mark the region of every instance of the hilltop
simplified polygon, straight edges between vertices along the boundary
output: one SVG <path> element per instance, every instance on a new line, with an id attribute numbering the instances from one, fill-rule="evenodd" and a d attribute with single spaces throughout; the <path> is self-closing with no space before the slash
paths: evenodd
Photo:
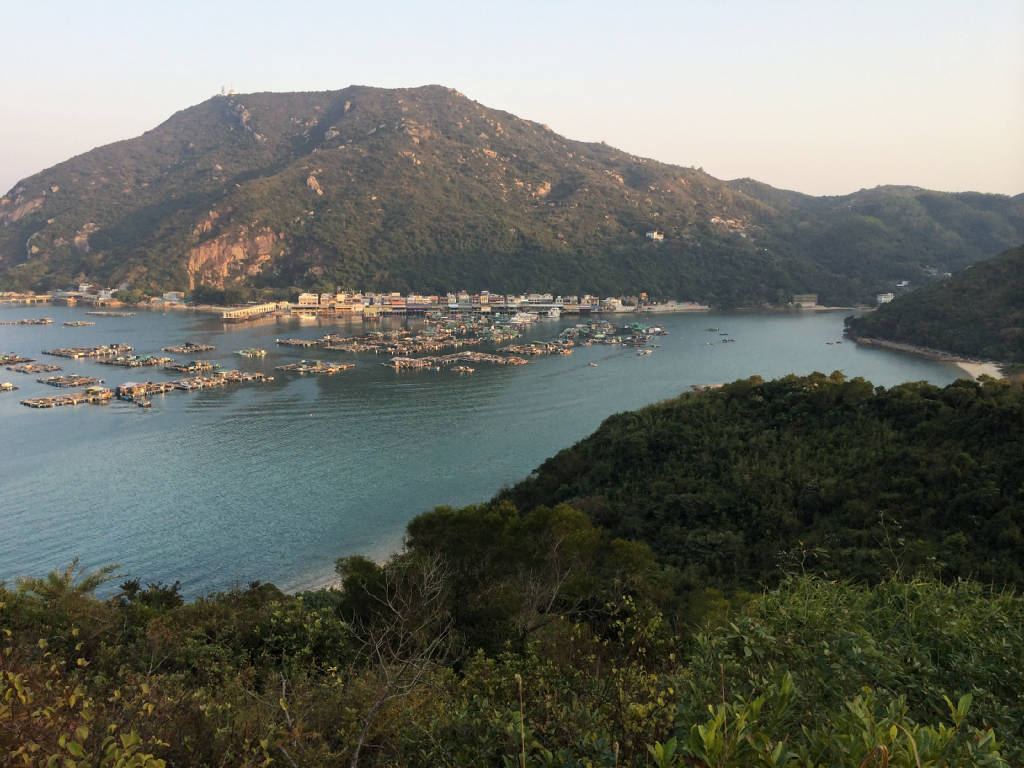
<path id="1" fill-rule="evenodd" d="M 854 336 L 877 338 L 971 356 L 980 356 L 1003 362 L 1024 363 L 1024 246 L 1003 252 L 997 257 L 964 269 L 946 281 L 924 287 L 901 296 L 872 313 L 847 320 L 848 332 Z"/>
<path id="2" fill-rule="evenodd" d="M 903 187 L 883 187 L 838 197 L 818 198 L 772 188 L 750 179 L 724 182 L 703 172 L 635 156 L 600 143 L 573 142 L 541 124 L 495 110 L 442 86 L 390 90 L 355 85 L 336 92 L 220 95 L 182 111 L 142 136 L 97 148 L 23 180 L 0 200 L 0 287 L 57 288 L 83 279 L 149 290 L 206 286 L 273 295 L 296 287 L 332 289 L 336 286 L 433 291 L 467 285 L 506 291 L 619 294 L 646 291 L 656 297 L 688 298 L 723 305 L 787 301 L 793 292 L 816 292 L 823 303 L 848 304 L 863 300 L 899 279 L 924 280 L 929 268 L 953 271 L 1024 240 L 1024 196 L 942 193 Z M 650 230 L 665 234 L 659 243 L 645 237 Z"/>

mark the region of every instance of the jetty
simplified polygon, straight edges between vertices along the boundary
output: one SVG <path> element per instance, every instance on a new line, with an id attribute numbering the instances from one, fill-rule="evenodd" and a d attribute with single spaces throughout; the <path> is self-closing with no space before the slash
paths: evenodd
<path id="1" fill-rule="evenodd" d="M 86 315 L 106 317 L 131 317 L 136 314 L 133 312 L 109 311 L 86 311 Z"/>
<path id="2" fill-rule="evenodd" d="M 269 303 L 255 304 L 225 310 L 221 314 L 222 321 L 233 322 L 241 322 L 273 314 L 277 311 L 278 307 L 277 302 L 267 302 Z"/>
<path id="3" fill-rule="evenodd" d="M 80 359 L 90 357 L 100 358 L 103 357 L 112 357 L 120 355 L 130 354 L 133 350 L 132 346 L 125 344 L 118 344 L 114 344 L 97 346 L 93 347 L 81 347 L 61 348 L 41 351 L 44 354 L 72 359 Z"/>
<path id="4" fill-rule="evenodd" d="M 27 399 L 20 401 L 23 405 L 34 408 L 48 408 L 72 405 L 87 404 L 99 404 L 108 402 L 114 398 L 114 390 L 96 387 L 92 387 L 84 391 L 75 393 L 67 393 L 53 396 Z"/>
<path id="5" fill-rule="evenodd" d="M 331 363 L 319 360 L 310 361 L 302 360 L 301 362 L 277 366 L 275 370 L 304 374 L 323 374 L 332 375 L 341 371 L 350 369 L 354 367 L 354 363 Z"/>
<path id="6" fill-rule="evenodd" d="M 51 386 L 65 388 L 70 388 L 84 386 L 86 387 L 98 385 L 104 381 L 98 378 L 78 375 L 74 374 L 67 375 L 46 377 L 37 379 L 38 382 Z"/>

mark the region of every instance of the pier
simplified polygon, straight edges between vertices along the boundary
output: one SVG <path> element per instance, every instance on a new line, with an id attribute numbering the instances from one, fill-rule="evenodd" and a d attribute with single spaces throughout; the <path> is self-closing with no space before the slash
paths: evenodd
<path id="1" fill-rule="evenodd" d="M 277 311 L 277 302 L 267 302 L 269 303 L 258 304 L 226 310 L 221 313 L 221 318 L 223 321 L 234 322 L 244 321 L 272 314 Z"/>

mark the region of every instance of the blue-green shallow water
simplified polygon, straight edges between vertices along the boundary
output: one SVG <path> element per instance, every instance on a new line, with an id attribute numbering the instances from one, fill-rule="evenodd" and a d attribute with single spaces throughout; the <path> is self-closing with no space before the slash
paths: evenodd
<path id="1" fill-rule="evenodd" d="M 825 343 L 841 338 L 843 314 L 667 314 L 638 319 L 668 328 L 652 355 L 639 358 L 633 350 L 602 346 L 580 348 L 571 356 L 537 358 L 527 366 L 500 369 L 480 364 L 472 376 L 433 372 L 397 373 L 380 365 L 383 357 L 280 348 L 275 337 L 317 338 L 327 331 L 361 333 L 361 324 L 270 319 L 251 324 L 225 327 L 215 316 L 183 312 L 140 312 L 130 318 L 87 317 L 80 307 L 0 307 L 0 320 L 45 316 L 55 319 L 51 326 L 0 326 L 0 353 L 16 353 L 65 366 L 63 372 L 100 376 L 108 384 L 175 377 L 156 369 L 125 369 L 40 355 L 42 348 L 123 342 L 146 354 L 186 340 L 216 344 L 218 350 L 202 355 L 231 367 L 277 374 L 274 383 L 158 396 L 149 410 L 126 403 L 36 410 L 19 405 L 21 398 L 58 393 L 30 376 L 0 369 L 0 378 L 22 388 L 0 396 L 0 579 L 43 574 L 77 556 L 88 569 L 114 562 L 143 582 L 180 580 L 188 597 L 259 580 L 294 589 L 323 579 L 338 556 L 356 553 L 382 558 L 399 547 L 407 520 L 434 505 L 476 503 L 524 477 L 547 457 L 593 431 L 609 415 L 675 396 L 695 384 L 720 383 L 756 374 L 770 378 L 792 373 L 841 371 L 886 386 L 914 379 L 946 384 L 959 376 L 955 366 L 877 349 Z M 331 377 L 299 377 L 272 371 L 277 364 L 312 357 L 356 361 L 356 368 Z M 527 336 L 547 339 L 573 320 L 540 322 Z M 231 352 L 253 345 L 268 349 L 265 360 L 240 359 Z M 728 344 L 704 329 L 715 326 L 738 340 Z M 64 328 L 67 319 L 95 319 L 94 326 Z"/>

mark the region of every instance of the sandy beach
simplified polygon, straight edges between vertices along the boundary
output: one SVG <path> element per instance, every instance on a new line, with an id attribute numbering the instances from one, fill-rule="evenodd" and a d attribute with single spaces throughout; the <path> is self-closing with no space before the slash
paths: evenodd
<path id="1" fill-rule="evenodd" d="M 1005 378 L 1001 366 L 995 363 L 981 362 L 955 361 L 955 365 L 976 380 L 982 375 L 986 375 L 996 379 Z"/>

